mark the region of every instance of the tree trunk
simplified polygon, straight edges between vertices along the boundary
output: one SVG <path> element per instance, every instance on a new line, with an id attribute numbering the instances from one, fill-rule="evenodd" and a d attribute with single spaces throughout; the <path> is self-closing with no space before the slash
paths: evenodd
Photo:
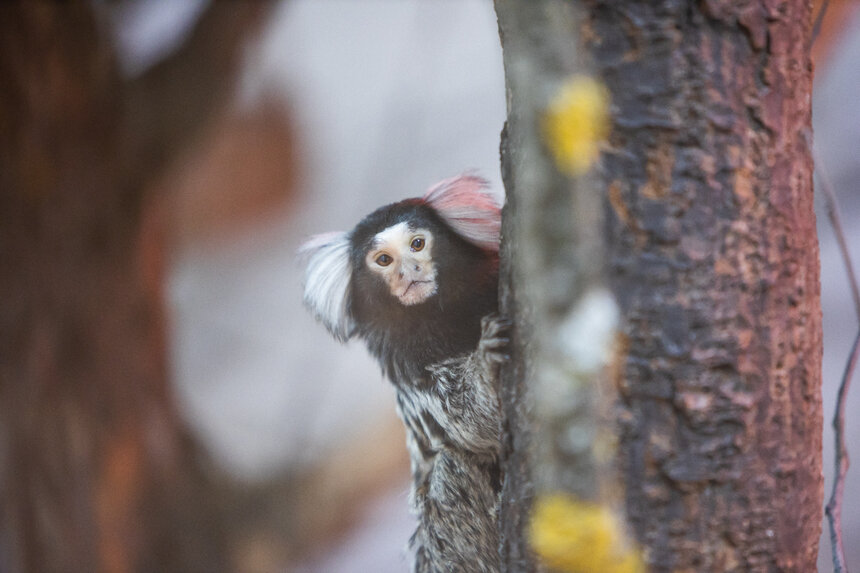
<path id="1" fill-rule="evenodd" d="M 162 98 L 150 75 L 130 83 L 119 77 L 113 50 L 92 3 L 25 2 L 0 6 L 0 294 L 0 492 L 0 570 L 7 572 L 42 571 L 221 571 L 228 563 L 201 476 L 196 472 L 190 444 L 175 410 L 166 376 L 164 318 L 158 260 L 158 218 L 144 192 L 172 155 L 197 133 L 209 113 L 196 113 L 172 139 L 163 118 L 146 111 L 192 109 L 175 77 Z M 195 76 L 185 81 L 210 87 L 204 110 L 223 100 L 238 58 L 220 59 L 214 74 L 197 42 Z M 246 22 L 223 13 L 243 11 L 215 5 L 202 18 L 197 31 L 234 51 L 239 40 L 210 34 L 214 18 L 222 29 L 243 30 Z M 146 99 L 139 96 L 143 85 L 150 87 Z"/>
<path id="2" fill-rule="evenodd" d="M 582 36 L 590 63 L 608 87 L 612 104 L 611 135 L 598 171 L 607 215 L 603 233 L 608 250 L 608 280 L 621 311 L 622 350 L 618 360 L 620 467 L 629 522 L 652 571 L 814 571 L 822 503 L 820 367 L 821 341 L 818 252 L 812 203 L 809 38 L 810 6 L 801 0 L 725 2 L 624 2 L 591 0 L 583 3 L 584 25 L 566 30 L 553 19 L 542 33 L 509 27 L 499 12 L 504 51 L 515 35 L 544 55 L 553 35 Z M 518 150 L 536 124 L 512 105 L 502 148 L 503 171 L 510 202 L 506 230 L 517 227 L 523 194 L 541 191 L 523 188 L 522 172 L 552 167 Z M 502 529 L 525 521 L 529 489 L 519 489 L 537 470 L 513 464 L 514 477 L 505 493 Z M 515 423 L 527 391 L 524 380 L 508 380 L 503 396 L 508 444 L 515 450 L 527 429 Z M 505 53 L 510 102 L 523 95 L 513 78 L 514 68 L 536 64 Z M 507 276 L 519 293 L 534 277 Z M 496 5 L 514 6 L 525 20 L 526 3 L 499 0 Z M 529 459 L 526 452 L 513 451 L 508 460 Z M 532 312 L 513 303 L 515 316 Z M 555 11 L 562 2 L 538 3 Z"/>
<path id="3" fill-rule="evenodd" d="M 611 280 L 623 313 L 626 347 L 620 382 L 626 412 L 620 439 L 629 518 L 654 571 L 814 571 L 821 523 L 821 323 L 818 251 L 813 204 L 810 101 L 812 71 L 809 55 L 810 4 L 802 0 L 780 2 L 590 2 L 586 31 L 596 64 L 611 92 L 614 109 L 612 139 L 604 157 L 611 258 Z"/>
<path id="4" fill-rule="evenodd" d="M 611 480 L 604 463 L 595 458 L 593 446 L 602 432 L 599 385 L 615 325 L 614 305 L 609 294 L 602 264 L 602 198 L 591 176 L 570 176 L 557 167 L 541 127 L 549 103 L 573 75 L 585 72 L 576 31 L 580 23 L 574 6 L 554 0 L 495 0 L 503 48 L 509 114 L 501 144 L 502 170 L 507 195 L 503 221 L 501 309 L 516 323 L 512 363 L 501 372 L 505 447 L 502 463 L 505 474 L 501 511 L 503 571 L 517 572 L 536 570 L 528 538 L 532 496 L 564 494 L 588 503 L 609 501 L 601 488 Z M 606 335 L 595 334 L 588 341 L 571 339 L 563 333 L 582 327 L 583 308 L 607 308 L 587 302 L 599 299 L 608 302 L 609 312 L 598 318 Z"/>

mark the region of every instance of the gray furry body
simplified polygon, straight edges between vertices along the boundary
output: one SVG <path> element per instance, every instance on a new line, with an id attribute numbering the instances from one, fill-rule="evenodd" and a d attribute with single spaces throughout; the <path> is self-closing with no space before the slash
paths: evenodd
<path id="1" fill-rule="evenodd" d="M 454 572 L 473 573 L 491 573 L 499 570 L 497 513 L 500 475 L 498 467 L 500 418 L 496 379 L 499 362 L 504 359 L 504 320 L 484 319 L 482 337 L 478 349 L 470 354 L 427 367 L 427 376 L 397 389 L 397 410 L 407 429 L 407 445 L 410 453 L 413 479 L 411 502 L 420 524 L 409 542 L 415 556 L 414 571 L 418 573 Z"/>

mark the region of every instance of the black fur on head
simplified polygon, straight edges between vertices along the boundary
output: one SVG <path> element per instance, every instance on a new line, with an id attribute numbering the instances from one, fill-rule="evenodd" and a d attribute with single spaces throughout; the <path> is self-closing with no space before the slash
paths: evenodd
<path id="1" fill-rule="evenodd" d="M 350 235 L 350 260 L 352 276 L 349 295 L 351 315 L 356 326 L 356 334 L 366 341 L 370 350 L 380 361 L 387 374 L 394 380 L 419 378 L 427 365 L 473 351 L 479 339 L 481 317 L 497 310 L 498 252 L 479 247 L 456 233 L 433 208 L 421 199 L 410 199 L 378 209 L 359 223 Z M 413 229 L 428 229 L 433 235 L 434 243 L 432 257 L 436 268 L 437 293 L 421 303 L 409 306 L 401 304 L 378 275 L 368 269 L 364 259 L 377 233 L 404 221 Z"/>
<path id="2" fill-rule="evenodd" d="M 344 341 L 355 335 L 364 339 L 388 376 L 397 384 L 422 378 L 428 365 L 473 351 L 480 337 L 480 318 L 497 310 L 498 254 L 500 211 L 481 178 L 466 175 L 443 181 L 431 188 L 423 198 L 409 199 L 380 208 L 366 217 L 350 233 L 332 233 L 311 238 L 302 249 L 309 257 L 305 281 L 304 303 L 337 339 Z M 436 292 L 418 304 L 404 305 L 394 296 L 379 275 L 369 271 L 365 260 L 375 235 L 399 223 L 406 223 L 410 229 L 427 229 L 433 236 L 432 260 L 436 270 Z"/>

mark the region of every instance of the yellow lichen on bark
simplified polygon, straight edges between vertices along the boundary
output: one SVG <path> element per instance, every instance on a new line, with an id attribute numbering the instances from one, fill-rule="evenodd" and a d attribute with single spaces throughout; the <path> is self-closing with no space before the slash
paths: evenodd
<path id="1" fill-rule="evenodd" d="M 580 175 L 587 171 L 598 158 L 600 144 L 606 138 L 609 129 L 608 114 L 609 94 L 601 82 L 586 76 L 574 76 L 562 85 L 548 106 L 542 120 L 542 129 L 544 141 L 551 152 L 560 171 L 570 175 Z"/>
<path id="2" fill-rule="evenodd" d="M 567 494 L 555 493 L 537 496 L 530 524 L 529 539 L 534 552 L 544 564 L 555 571 L 569 573 L 644 573 L 645 569 L 639 554 L 627 541 L 622 521 L 606 506 L 580 500 Z"/>

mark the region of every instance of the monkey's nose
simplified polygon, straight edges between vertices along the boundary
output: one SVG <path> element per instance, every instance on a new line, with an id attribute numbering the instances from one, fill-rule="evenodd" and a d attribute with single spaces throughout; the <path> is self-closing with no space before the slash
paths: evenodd
<path id="1" fill-rule="evenodd" d="M 421 269 L 421 265 L 419 263 L 409 262 L 404 261 L 399 270 L 399 276 L 401 279 L 407 276 L 416 276 L 416 273 L 420 273 Z"/>

